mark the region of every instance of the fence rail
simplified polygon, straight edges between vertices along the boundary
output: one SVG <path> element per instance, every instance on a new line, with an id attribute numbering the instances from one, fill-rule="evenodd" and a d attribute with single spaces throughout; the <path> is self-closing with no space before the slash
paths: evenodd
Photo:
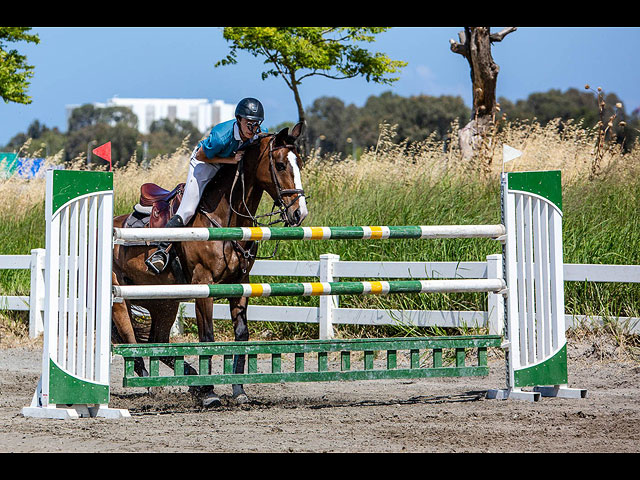
<path id="1" fill-rule="evenodd" d="M 502 303 L 499 294 L 488 293 L 488 311 L 439 311 L 341 308 L 338 296 L 322 296 L 318 307 L 249 305 L 248 315 L 251 321 L 317 323 L 320 327 L 320 338 L 328 338 L 334 324 L 364 325 L 403 325 L 417 327 L 488 327 L 491 334 L 501 333 L 503 318 L 501 309 Z M 331 282 L 349 278 L 387 278 L 428 279 L 451 278 L 458 279 L 501 278 L 501 255 L 489 255 L 485 261 L 469 262 L 449 262 L 341 261 L 337 255 L 325 254 L 318 260 L 306 261 L 284 260 L 257 260 L 252 270 L 252 276 L 314 277 L 323 282 Z M 44 249 L 33 249 L 30 255 L 0 255 L 0 269 L 31 269 L 31 287 L 29 296 L 0 296 L 0 310 L 30 311 L 29 328 L 29 337 L 37 337 L 42 331 L 44 303 Z M 603 282 L 640 283 L 640 265 L 564 264 L 564 282 Z M 590 322 L 601 324 L 605 319 L 599 316 L 575 315 L 565 315 L 567 328 Z M 621 317 L 616 320 L 633 333 L 640 334 L 640 317 Z M 213 318 L 222 320 L 231 319 L 227 303 L 214 303 Z M 195 318 L 195 305 L 191 302 L 183 302 L 179 318 Z M 178 320 L 174 326 L 174 333 L 180 332 L 182 326 Z"/>

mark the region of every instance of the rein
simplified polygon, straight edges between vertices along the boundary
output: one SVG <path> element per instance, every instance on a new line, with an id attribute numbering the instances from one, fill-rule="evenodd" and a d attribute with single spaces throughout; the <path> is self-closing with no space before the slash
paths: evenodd
<path id="1" fill-rule="evenodd" d="M 227 226 L 229 226 L 232 213 L 244 218 L 251 218 L 253 226 L 270 226 L 279 223 L 285 223 L 285 225 L 289 225 L 286 214 L 286 210 L 297 201 L 299 197 L 304 196 L 304 189 L 283 189 L 277 177 L 274 157 L 273 152 L 280 149 L 286 148 L 297 154 L 298 150 L 294 144 L 287 144 L 274 147 L 275 134 L 271 134 L 268 151 L 269 157 L 269 167 L 272 179 L 277 191 L 277 197 L 274 202 L 270 213 L 261 215 L 252 215 L 245 201 L 244 164 L 244 157 L 239 161 L 237 167 L 233 182 L 229 194 L 229 216 L 227 222 Z M 242 214 L 234 209 L 232 201 L 233 193 L 239 179 L 242 187 L 242 201 L 245 209 L 250 215 Z M 251 253 L 252 247 L 248 250 L 241 247 L 238 242 L 232 241 L 235 249 L 246 259 L 251 257 L 263 259 L 271 258 L 275 257 L 279 244 L 277 240 L 272 256 L 259 257 L 255 254 Z M 265 217 L 271 218 L 279 214 L 279 219 L 264 223 L 259 222 L 258 219 Z M 243 150 L 254 143 L 250 140 L 240 145 L 239 150 Z M 286 195 L 296 195 L 289 203 L 285 204 L 283 197 Z M 259 155 L 258 160 L 267 152 L 264 149 Z M 207 215 L 210 221 L 213 220 Z"/>

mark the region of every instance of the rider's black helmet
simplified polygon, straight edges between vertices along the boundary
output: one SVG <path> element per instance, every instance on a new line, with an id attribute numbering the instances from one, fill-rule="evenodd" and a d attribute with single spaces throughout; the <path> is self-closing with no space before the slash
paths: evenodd
<path id="1" fill-rule="evenodd" d="M 264 110 L 263 106 L 260 101 L 254 98 L 249 97 L 241 100 L 238 104 L 235 111 L 235 117 L 241 117 L 246 118 L 253 121 L 260 121 L 260 122 L 264 120 Z"/>

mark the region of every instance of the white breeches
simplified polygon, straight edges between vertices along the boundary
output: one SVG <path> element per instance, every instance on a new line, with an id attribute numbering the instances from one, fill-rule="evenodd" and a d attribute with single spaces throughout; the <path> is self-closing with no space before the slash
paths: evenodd
<path id="1" fill-rule="evenodd" d="M 195 213 L 202 195 L 206 186 L 209 182 L 217 173 L 221 167 L 221 164 L 212 164 L 196 160 L 195 155 L 198 148 L 197 145 L 191 156 L 189 169 L 182 201 L 176 213 L 182 218 L 185 225 L 189 222 Z"/>

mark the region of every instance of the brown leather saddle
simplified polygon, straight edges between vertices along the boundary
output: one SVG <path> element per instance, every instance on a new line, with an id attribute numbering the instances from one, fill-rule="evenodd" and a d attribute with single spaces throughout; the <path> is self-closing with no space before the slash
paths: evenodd
<path id="1" fill-rule="evenodd" d="M 127 222 L 128 226 L 135 227 L 142 227 L 161 228 L 165 226 L 168 221 L 177 211 L 184 193 L 185 183 L 180 183 L 172 190 L 167 190 L 153 183 L 146 183 L 141 186 L 139 203 L 134 207 L 134 211 Z"/>
<path id="2" fill-rule="evenodd" d="M 139 202 L 134 206 L 134 210 L 125 221 L 124 228 L 142 228 L 146 227 L 161 228 L 165 226 L 168 221 L 177 211 L 184 193 L 185 183 L 180 183 L 172 190 L 167 190 L 153 183 L 146 183 L 141 186 Z M 174 250 L 170 245 L 167 251 L 169 251 L 170 265 L 173 272 L 178 283 L 186 284 L 186 279 L 179 259 Z M 143 245 L 151 245 L 158 244 L 158 242 L 132 242 L 127 244 L 128 246 Z"/>

